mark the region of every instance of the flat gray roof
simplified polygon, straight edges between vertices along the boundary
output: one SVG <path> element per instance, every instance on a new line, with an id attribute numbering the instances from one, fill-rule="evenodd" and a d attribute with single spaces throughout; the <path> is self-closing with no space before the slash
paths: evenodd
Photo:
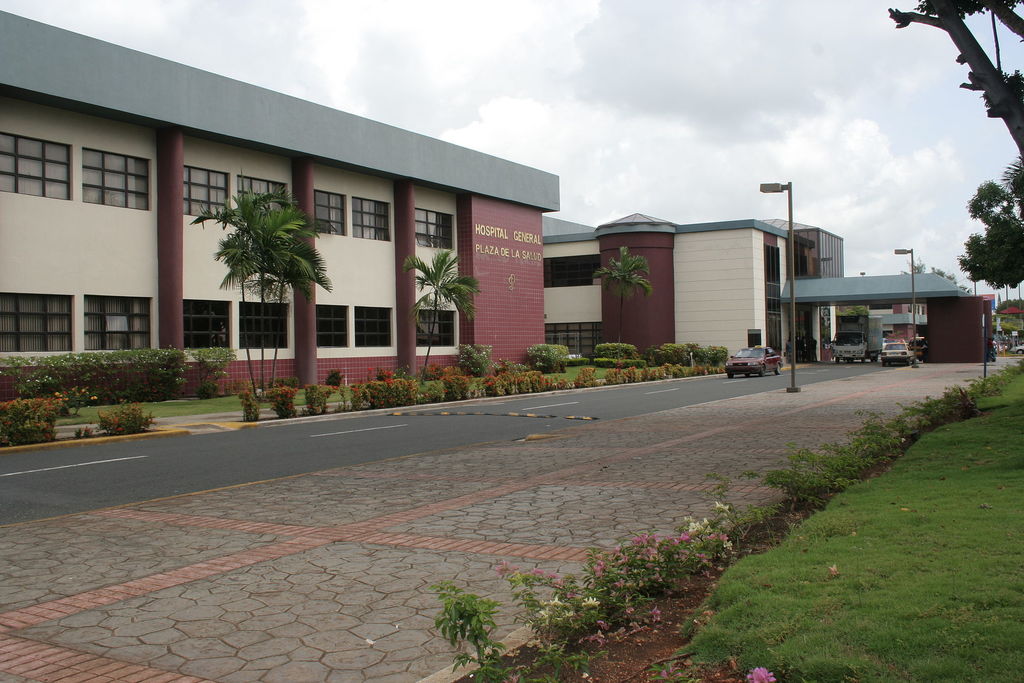
<path id="1" fill-rule="evenodd" d="M 906 303 L 912 300 L 911 276 L 907 274 L 894 275 L 847 277 L 839 278 L 812 278 L 798 279 L 796 285 L 796 302 L 824 305 L 835 305 L 869 303 Z M 968 296 L 955 283 L 939 275 L 931 273 L 915 274 L 913 283 L 917 299 Z M 787 282 L 783 289 L 782 298 L 784 302 L 789 300 L 789 286 Z"/>
<path id="2" fill-rule="evenodd" d="M 559 179 L 553 174 L 337 110 L 0 11 L 0 94 L 7 96 L 153 127 L 180 126 L 189 135 L 260 149 L 291 157 L 308 156 L 327 164 L 394 178 L 405 178 L 450 191 L 470 192 L 548 210 L 559 209 Z"/>
<path id="3" fill-rule="evenodd" d="M 635 232 L 673 232 L 677 234 L 742 229 L 754 229 L 785 238 L 789 231 L 758 219 L 743 219 L 690 224 L 676 224 L 656 219 L 644 220 L 651 218 L 640 214 L 634 214 L 623 219 L 597 227 L 572 222 L 544 215 L 543 224 L 544 243 L 559 243 L 596 240 L 601 235 Z"/>

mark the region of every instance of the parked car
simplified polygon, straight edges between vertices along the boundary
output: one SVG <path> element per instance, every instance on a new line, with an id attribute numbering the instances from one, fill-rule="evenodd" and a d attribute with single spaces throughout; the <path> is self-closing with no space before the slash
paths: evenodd
<path id="1" fill-rule="evenodd" d="M 772 348 L 764 346 L 742 348 L 728 359 L 725 366 L 727 377 L 732 378 L 739 373 L 748 376 L 754 374 L 763 376 L 769 372 L 779 375 L 781 371 L 782 359 L 780 354 Z"/>
<path id="2" fill-rule="evenodd" d="M 1010 352 L 1015 354 L 1024 355 L 1024 344 L 1018 344 L 1010 349 Z"/>
<path id="3" fill-rule="evenodd" d="M 882 366 L 886 366 L 898 363 L 905 365 L 910 365 L 914 357 L 913 351 L 903 342 L 886 342 L 883 347 L 881 354 L 881 362 Z"/>

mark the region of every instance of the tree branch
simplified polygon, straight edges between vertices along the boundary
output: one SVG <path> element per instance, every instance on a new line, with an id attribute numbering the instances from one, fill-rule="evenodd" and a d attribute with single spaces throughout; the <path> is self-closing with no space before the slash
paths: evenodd
<path id="1" fill-rule="evenodd" d="M 999 21 L 1019 37 L 1024 39 L 1024 19 L 1019 15 L 1003 0 L 981 0 L 981 4 L 987 9 L 994 14 Z"/>
<path id="2" fill-rule="evenodd" d="M 893 8 L 889 8 L 890 17 L 896 24 L 897 29 L 905 28 L 912 23 L 917 23 L 926 25 L 945 30 L 939 19 L 915 12 L 904 12 Z"/>

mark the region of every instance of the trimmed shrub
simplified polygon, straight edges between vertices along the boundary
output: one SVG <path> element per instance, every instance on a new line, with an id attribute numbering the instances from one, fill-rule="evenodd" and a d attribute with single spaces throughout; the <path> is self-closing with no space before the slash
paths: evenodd
<path id="1" fill-rule="evenodd" d="M 492 396 L 500 396 L 524 393 L 533 393 L 550 390 L 553 386 L 551 381 L 544 377 L 543 373 L 536 371 L 526 371 L 524 372 L 505 372 L 484 379 L 484 389 L 486 394 Z"/>
<path id="2" fill-rule="evenodd" d="M 594 358 L 593 363 L 596 367 L 607 368 L 642 368 L 647 366 L 647 361 L 640 359 L 618 358 Z"/>
<path id="3" fill-rule="evenodd" d="M 704 347 L 699 347 L 698 351 L 694 354 L 694 364 L 715 367 L 725 366 L 724 365 L 729 356 L 729 352 L 727 348 L 722 346 L 708 346 Z"/>
<path id="4" fill-rule="evenodd" d="M 154 418 L 151 413 L 144 413 L 141 405 L 137 403 L 124 403 L 113 407 L 108 410 L 101 410 L 98 414 L 98 423 L 101 430 L 111 436 L 140 433 L 144 432 L 153 424 Z"/>
<path id="5" fill-rule="evenodd" d="M 215 397 L 218 392 L 217 380 L 227 376 L 226 368 L 236 357 L 235 350 L 228 348 L 198 348 L 185 350 L 188 359 L 192 362 L 198 380 L 197 395 L 199 399 L 207 399 Z"/>
<path id="6" fill-rule="evenodd" d="M 553 344 L 538 344 L 527 348 L 526 352 L 530 365 L 535 369 L 545 373 L 555 373 L 564 371 L 569 352 L 568 346 Z"/>
<path id="7" fill-rule="evenodd" d="M 404 379 L 387 379 L 385 380 L 373 380 L 360 384 L 352 385 L 352 406 L 354 410 L 398 407 L 417 404 L 419 385 L 417 381 Z"/>
<path id="8" fill-rule="evenodd" d="M 178 397 L 184 382 L 185 353 L 177 349 L 138 349 L 117 351 L 62 354 L 57 356 L 25 358 L 2 358 L 0 372 L 13 377 L 15 388 L 22 398 L 44 398 L 72 387 L 78 387 L 97 397 L 97 403 L 114 404 L 125 401 L 133 402 L 162 401 Z"/>
<path id="9" fill-rule="evenodd" d="M 593 367 L 583 367 L 579 372 L 574 381 L 574 386 L 580 388 L 597 386 L 596 369 Z"/>
<path id="10" fill-rule="evenodd" d="M 320 415 L 327 414 L 328 400 L 335 388 L 325 385 L 308 385 L 304 387 L 306 404 L 303 409 L 303 415 Z"/>
<path id="11" fill-rule="evenodd" d="M 328 372 L 324 381 L 325 385 L 333 387 L 336 391 L 344 382 L 345 375 L 337 369 L 333 369 Z"/>
<path id="12" fill-rule="evenodd" d="M 417 402 L 421 404 L 441 402 L 445 400 L 445 386 L 440 380 L 433 380 L 425 383 L 420 390 Z"/>
<path id="13" fill-rule="evenodd" d="M 440 380 L 444 372 L 444 368 L 436 364 L 429 364 L 422 369 L 422 379 L 425 381 L 433 381 Z"/>
<path id="14" fill-rule="evenodd" d="M 476 377 L 481 377 L 489 373 L 492 365 L 491 358 L 492 346 L 479 344 L 460 344 L 458 352 L 458 365 L 466 374 Z"/>
<path id="15" fill-rule="evenodd" d="M 565 367 L 586 366 L 591 364 L 591 360 L 585 357 L 573 358 L 570 357 L 565 361 Z"/>
<path id="16" fill-rule="evenodd" d="M 237 394 L 241 402 L 243 415 L 243 421 L 248 422 L 254 422 L 259 421 L 260 417 L 261 406 L 259 401 L 249 388 L 245 388 Z"/>
<path id="17" fill-rule="evenodd" d="M 296 417 L 297 413 L 294 402 L 294 398 L 299 390 L 295 387 L 284 385 L 277 385 L 266 391 L 266 398 L 270 401 L 272 409 L 279 419 L 284 419 Z"/>
<path id="18" fill-rule="evenodd" d="M 595 346 L 594 353 L 595 357 L 604 358 L 629 359 L 634 359 L 639 358 L 639 354 L 635 345 L 624 343 L 603 343 Z"/>
<path id="19" fill-rule="evenodd" d="M 0 447 L 55 441 L 55 423 L 61 409 L 62 402 L 56 399 L 46 398 L 36 398 L 34 399 L 19 399 L 0 403 Z"/>
<path id="20" fill-rule="evenodd" d="M 288 376 L 284 377 L 278 377 L 273 379 L 272 388 L 283 387 L 293 388 L 298 390 L 300 383 L 298 377 L 292 376 Z"/>
<path id="21" fill-rule="evenodd" d="M 650 365 L 661 365 L 668 364 L 690 366 L 695 364 L 699 353 L 700 345 L 693 343 L 676 344 L 672 343 L 666 343 L 656 347 L 652 347 L 646 350 L 644 356 Z"/>
<path id="22" fill-rule="evenodd" d="M 495 368 L 495 374 L 498 375 L 508 373 L 519 373 L 526 372 L 530 370 L 529 366 L 519 363 L 503 359 L 499 359 Z"/>
<path id="23" fill-rule="evenodd" d="M 444 400 L 448 401 L 463 400 L 469 398 L 470 384 L 470 378 L 464 374 L 459 368 L 451 367 L 444 370 L 441 380 L 444 388 Z"/>

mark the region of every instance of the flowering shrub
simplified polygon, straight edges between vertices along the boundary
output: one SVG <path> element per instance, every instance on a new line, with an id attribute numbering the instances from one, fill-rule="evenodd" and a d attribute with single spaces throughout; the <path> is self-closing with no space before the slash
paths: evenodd
<path id="1" fill-rule="evenodd" d="M 776 683 L 777 680 L 772 672 L 764 667 L 758 667 L 753 669 L 747 674 L 746 679 L 749 683 Z"/>
<path id="2" fill-rule="evenodd" d="M 533 393 L 550 390 L 553 384 L 538 371 L 527 371 L 523 372 L 503 372 L 484 380 L 484 392 L 491 396 L 500 396 L 524 393 Z"/>
<path id="3" fill-rule="evenodd" d="M 597 386 L 596 369 L 592 367 L 582 367 L 574 381 L 574 386 L 580 388 Z"/>
<path id="4" fill-rule="evenodd" d="M 422 373 L 424 381 L 433 381 L 440 380 L 442 377 L 445 369 L 438 365 L 431 363 L 423 368 Z"/>
<path id="5" fill-rule="evenodd" d="M 443 383 L 439 381 L 429 381 L 423 385 L 420 391 L 417 402 L 421 404 L 434 403 L 442 402 L 445 397 L 445 387 Z"/>
<path id="6" fill-rule="evenodd" d="M 395 372 L 392 370 L 378 367 L 369 374 L 367 380 L 370 381 L 387 381 L 395 379 Z"/>
<path id="7" fill-rule="evenodd" d="M 567 346 L 554 344 L 539 344 L 528 347 L 526 352 L 530 365 L 535 369 L 545 373 L 564 372 L 566 360 L 568 360 L 569 350 Z"/>
<path id="8" fill-rule="evenodd" d="M 84 387 L 75 386 L 63 391 L 54 392 L 53 396 L 55 400 L 61 402 L 61 413 L 77 416 L 81 408 L 94 404 L 98 401 L 98 397 L 93 393 Z"/>
<path id="9" fill-rule="evenodd" d="M 333 387 L 322 385 L 308 385 L 304 388 L 306 404 L 303 410 L 303 415 L 321 415 L 327 413 L 327 406 L 328 400 L 333 391 Z"/>
<path id="10" fill-rule="evenodd" d="M 254 422 L 259 421 L 261 407 L 259 401 L 249 388 L 245 388 L 237 394 L 241 402 L 243 415 L 243 421 L 248 422 Z"/>
<path id="11" fill-rule="evenodd" d="M 288 376 L 284 377 L 275 377 L 272 382 L 272 387 L 286 387 L 298 389 L 300 383 L 298 377 L 292 376 Z"/>
<path id="12" fill-rule="evenodd" d="M 506 563 L 499 565 L 498 572 L 508 580 L 517 599 L 527 610 L 526 622 L 541 636 L 555 640 L 573 639 L 589 632 L 603 632 L 622 624 L 658 620 L 661 615 L 650 606 L 654 599 L 663 594 L 682 578 L 708 569 L 729 551 L 732 542 L 719 529 L 718 522 L 705 519 L 699 522 L 691 520 L 674 534 L 665 536 L 648 533 L 640 534 L 610 550 L 590 550 L 580 578 L 537 570 L 522 572 Z"/>
<path id="13" fill-rule="evenodd" d="M 279 419 L 294 418 L 297 414 L 294 399 L 299 389 L 294 387 L 282 385 L 278 385 L 266 391 L 266 398 L 270 401 L 272 409 Z"/>
<path id="14" fill-rule="evenodd" d="M 144 413 L 141 405 L 137 403 L 126 403 L 114 406 L 108 410 L 101 410 L 98 414 L 98 423 L 101 430 L 111 436 L 131 434 L 144 432 L 152 425 L 154 418 L 151 413 Z"/>
<path id="15" fill-rule="evenodd" d="M 503 359 L 499 359 L 495 368 L 495 374 L 498 375 L 508 373 L 519 373 L 529 371 L 530 369 L 527 365 Z"/>
<path id="16" fill-rule="evenodd" d="M 605 375 L 605 384 L 612 385 L 637 382 L 642 381 L 642 369 L 635 367 L 626 367 L 624 368 L 609 368 Z"/>
<path id="17" fill-rule="evenodd" d="M 491 356 L 492 348 L 490 345 L 474 344 L 460 344 L 458 352 L 458 365 L 466 374 L 476 377 L 481 377 L 487 374 L 491 368 Z"/>
<path id="18" fill-rule="evenodd" d="M 91 427 L 86 426 L 84 427 L 76 428 L 74 434 L 74 439 L 82 439 L 91 438 L 95 436 L 94 431 Z"/>
<path id="19" fill-rule="evenodd" d="M 354 410 L 398 407 L 417 404 L 418 398 L 418 382 L 414 380 L 392 378 L 383 380 L 373 380 L 351 386 L 352 394 L 352 406 Z M 389 370 L 383 372 L 392 374 Z"/>
<path id="20" fill-rule="evenodd" d="M 19 399 L 0 403 L 0 447 L 55 441 L 55 423 L 61 409 L 62 401 L 45 397 L 36 399 Z"/>
<path id="21" fill-rule="evenodd" d="M 4 358 L 2 372 L 14 378 L 15 388 L 22 398 L 44 398 L 72 387 L 84 388 L 91 395 L 97 396 L 97 403 L 112 404 L 122 401 L 161 401 L 177 397 L 184 382 L 185 356 L 183 351 L 175 349 L 136 349 L 130 350 L 63 354 L 55 356 L 26 358 Z"/>
<path id="22" fill-rule="evenodd" d="M 460 369 L 456 367 L 449 367 L 444 370 L 441 379 L 444 389 L 444 400 L 449 401 L 469 399 L 470 388 L 471 382 L 469 377 L 462 373 Z"/>

